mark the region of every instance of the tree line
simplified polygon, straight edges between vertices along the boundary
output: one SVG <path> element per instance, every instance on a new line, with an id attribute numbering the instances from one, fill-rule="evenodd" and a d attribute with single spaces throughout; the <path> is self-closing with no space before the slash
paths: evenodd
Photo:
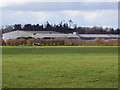
<path id="1" fill-rule="evenodd" d="M 95 26 L 91 28 L 92 27 L 82 27 L 80 26 L 76 27 L 78 26 L 71 21 L 73 20 L 69 20 L 69 22 L 67 23 L 62 21 L 58 24 L 56 25 L 55 23 L 54 25 L 50 24 L 47 20 L 46 24 L 43 25 L 42 23 L 42 25 L 38 24 L 34 25 L 30 24 L 20 25 L 22 24 L 8 25 L 4 26 L 6 27 L 2 27 L 2 32 L 4 33 L 12 31 L 20 30 L 25 31 L 54 31 L 62 33 L 69 33 L 78 32 L 80 34 L 119 34 L 120 29 L 106 28 L 101 27 L 97 27 Z"/>

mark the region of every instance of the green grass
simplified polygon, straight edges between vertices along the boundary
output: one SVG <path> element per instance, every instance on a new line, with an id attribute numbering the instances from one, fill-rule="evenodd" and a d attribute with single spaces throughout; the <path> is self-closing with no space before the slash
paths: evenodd
<path id="1" fill-rule="evenodd" d="M 92 46 L 92 47 L 87 46 L 89 47 L 82 46 L 84 47 L 76 46 L 78 47 L 66 46 L 62 46 L 58 47 L 52 46 L 44 47 L 24 47 L 20 46 L 22 47 L 3 47 L 2 67 L 3 71 L 3 88 L 117 88 L 118 86 L 118 47 L 96 47 Z"/>

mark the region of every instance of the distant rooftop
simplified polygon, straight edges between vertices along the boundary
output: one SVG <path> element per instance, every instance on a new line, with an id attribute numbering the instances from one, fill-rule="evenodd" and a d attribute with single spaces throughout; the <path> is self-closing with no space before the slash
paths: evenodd
<path id="1" fill-rule="evenodd" d="M 43 38 L 48 37 L 55 38 L 53 37 L 58 38 L 63 37 L 74 38 L 78 38 L 80 37 L 74 34 L 37 34 L 33 37 L 36 38 Z"/>
<path id="2" fill-rule="evenodd" d="M 80 37 L 108 37 L 106 38 L 113 37 L 119 37 L 119 35 L 109 34 L 79 34 Z"/>
<path id="3" fill-rule="evenodd" d="M 23 32 L 35 33 L 48 34 L 61 34 L 59 32 L 51 31 L 25 31 Z M 19 30 L 18 29 L 18 31 L 19 31 Z"/>

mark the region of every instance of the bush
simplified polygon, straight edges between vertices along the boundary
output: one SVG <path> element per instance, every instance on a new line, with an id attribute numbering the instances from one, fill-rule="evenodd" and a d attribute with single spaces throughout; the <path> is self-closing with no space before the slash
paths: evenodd
<path id="1" fill-rule="evenodd" d="M 12 40 L 7 40 L 6 42 L 6 46 L 25 46 L 26 44 L 26 39 L 10 39 Z"/>
<path id="2" fill-rule="evenodd" d="M 5 41 L 3 41 L 3 45 L 10 46 L 118 46 L 119 45 L 118 40 L 111 40 L 109 39 L 110 40 L 99 39 L 97 38 L 94 40 L 87 41 L 79 39 L 64 39 L 66 38 L 62 39 L 36 39 L 32 38 L 28 39 L 24 39 L 20 38 L 22 39 L 13 39 Z"/>
<path id="3" fill-rule="evenodd" d="M 51 39 L 30 39 L 28 40 L 27 41 L 27 45 L 30 46 L 57 46 L 64 45 L 64 41 L 63 40 Z"/>

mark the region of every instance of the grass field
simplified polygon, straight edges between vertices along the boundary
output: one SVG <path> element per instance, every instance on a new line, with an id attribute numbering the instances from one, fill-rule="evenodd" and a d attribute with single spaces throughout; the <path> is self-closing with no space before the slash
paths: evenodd
<path id="1" fill-rule="evenodd" d="M 74 47 L 70 46 L 56 47 L 51 46 L 47 47 L 24 47 L 21 46 L 17 47 L 3 47 L 2 67 L 3 69 L 3 88 L 117 88 L 118 86 L 118 47 L 79 47 L 81 46 Z"/>

